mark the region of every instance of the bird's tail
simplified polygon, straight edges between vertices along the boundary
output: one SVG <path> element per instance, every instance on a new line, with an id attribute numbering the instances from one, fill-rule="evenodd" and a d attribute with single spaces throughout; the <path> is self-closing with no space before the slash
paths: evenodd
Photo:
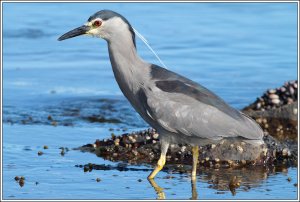
<path id="1" fill-rule="evenodd" d="M 247 128 L 248 137 L 247 138 L 250 144 L 256 144 L 254 145 L 262 144 L 264 143 L 263 139 L 264 135 L 263 129 L 261 127 L 258 123 L 249 116 L 241 112 L 240 112 L 246 120 Z"/>

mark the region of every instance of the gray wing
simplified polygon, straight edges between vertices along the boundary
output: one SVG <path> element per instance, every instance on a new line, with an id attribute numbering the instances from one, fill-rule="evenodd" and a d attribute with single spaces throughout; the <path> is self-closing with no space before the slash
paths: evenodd
<path id="1" fill-rule="evenodd" d="M 152 64 L 151 69 L 151 75 L 155 90 L 151 91 L 144 91 L 152 95 L 146 95 L 147 108 L 147 113 L 160 124 L 160 126 L 169 131 L 189 136 L 195 136 L 203 138 L 215 139 L 219 139 L 223 137 L 243 137 L 247 139 L 262 139 L 263 133 L 260 127 L 250 118 L 226 104 L 222 99 L 201 85 L 175 73 Z"/>

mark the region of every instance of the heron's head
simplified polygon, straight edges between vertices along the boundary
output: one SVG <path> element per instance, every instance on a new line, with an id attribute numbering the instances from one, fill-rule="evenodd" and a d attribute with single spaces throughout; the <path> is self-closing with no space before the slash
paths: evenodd
<path id="1" fill-rule="evenodd" d="M 60 37 L 57 39 L 60 41 L 70 38 L 82 35 L 90 35 L 96 37 L 100 37 L 108 41 L 113 40 L 120 37 L 125 35 L 125 37 L 131 37 L 133 41 L 133 42 L 135 46 L 135 34 L 133 29 L 129 22 L 122 16 L 119 14 L 113 11 L 107 10 L 102 10 L 89 17 L 87 22 L 83 25 L 68 32 L 64 34 Z"/>

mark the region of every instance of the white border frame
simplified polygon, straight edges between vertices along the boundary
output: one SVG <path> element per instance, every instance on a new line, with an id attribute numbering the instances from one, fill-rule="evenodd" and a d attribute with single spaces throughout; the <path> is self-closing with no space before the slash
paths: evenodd
<path id="1" fill-rule="evenodd" d="M 1 108 L 0 110 L 1 114 L 0 118 L 1 122 L 1 140 L 0 144 L 1 148 L 0 155 L 1 153 L 1 169 L 0 167 L 1 175 L 1 180 L 0 184 L 1 189 L 0 192 L 1 196 L 0 201 L 29 201 L 27 202 L 35 201 L 158 201 L 156 200 L 116 200 L 112 199 L 108 200 L 54 200 L 56 199 L 42 200 L 35 199 L 33 200 L 16 200 L 12 199 L 6 200 L 3 199 L 3 180 L 2 176 L 3 172 L 3 167 L 2 162 L 3 158 L 3 138 L 2 134 L 3 134 L 2 118 L 3 94 L 3 65 L 2 67 L 3 61 L 3 43 L 2 36 L 3 28 L 2 24 L 3 16 L 3 3 L 93 3 L 97 2 L 102 3 L 144 3 L 142 2 L 149 3 L 207 3 L 297 3 L 297 51 L 297 76 L 298 80 L 299 72 L 299 0 L 292 0 L 286 1 L 280 0 L 276 1 L 272 0 L 256 1 L 246 1 L 248 0 L 240 1 L 225 1 L 227 0 L 216 1 L 210 0 L 212 1 L 148 1 L 150 0 L 142 1 L 96 1 L 98 0 L 92 1 L 29 1 L 13 0 L 9 1 L 5 0 L 1 2 L 1 15 L 0 19 L 1 29 L 0 37 L 1 41 L 1 81 L 0 85 L 1 89 Z M 238 201 L 299 201 L 299 167 L 297 169 L 298 187 L 297 200 L 257 200 L 239 199 L 235 199 Z M 235 201 L 233 200 L 224 200 L 209 199 L 205 200 L 196 200 L 199 201 Z M 299 152 L 299 124 L 298 122 L 298 152 Z M 298 102 L 298 120 L 299 122 L 299 100 Z M 168 201 L 185 201 L 183 200 L 165 200 Z M 299 153 L 298 154 L 298 166 L 299 166 Z M 298 90 L 299 88 L 299 79 L 298 81 Z M 299 92 L 298 95 L 299 97 Z"/>

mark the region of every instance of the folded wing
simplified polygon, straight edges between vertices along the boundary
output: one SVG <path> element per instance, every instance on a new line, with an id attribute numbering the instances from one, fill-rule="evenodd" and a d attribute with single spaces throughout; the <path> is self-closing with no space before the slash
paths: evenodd
<path id="1" fill-rule="evenodd" d="M 147 112 L 151 118 L 156 120 L 163 128 L 169 131 L 183 135 L 201 137 L 199 138 L 220 139 L 226 137 L 241 137 L 252 140 L 260 140 L 263 136 L 263 132 L 259 126 L 250 118 L 237 110 L 233 109 L 228 105 L 219 97 L 204 87 L 190 80 L 175 73 L 154 65 L 152 65 L 152 80 L 155 85 L 155 89 L 152 91 L 143 92 L 144 94 L 148 93 L 152 93 L 152 95 L 145 96 L 145 101 Z"/>

